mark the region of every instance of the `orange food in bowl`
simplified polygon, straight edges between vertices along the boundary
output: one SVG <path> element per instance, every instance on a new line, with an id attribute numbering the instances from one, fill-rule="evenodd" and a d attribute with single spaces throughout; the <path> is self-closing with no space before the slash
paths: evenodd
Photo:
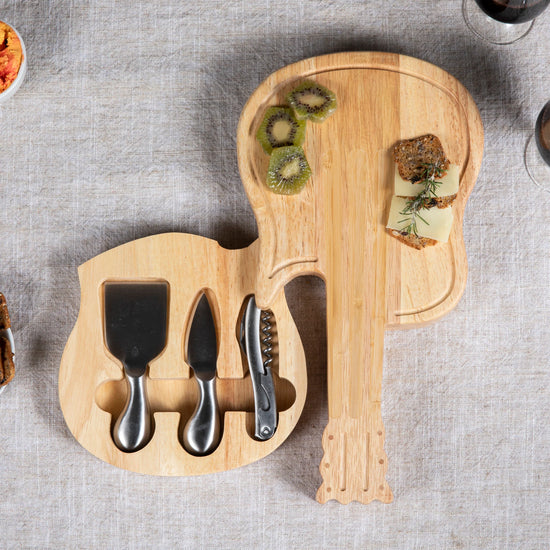
<path id="1" fill-rule="evenodd" d="M 23 60 L 23 56 L 22 45 L 15 31 L 10 26 L 5 23 L 0 21 L 0 93 L 5 91 L 13 82 L 17 76 Z"/>

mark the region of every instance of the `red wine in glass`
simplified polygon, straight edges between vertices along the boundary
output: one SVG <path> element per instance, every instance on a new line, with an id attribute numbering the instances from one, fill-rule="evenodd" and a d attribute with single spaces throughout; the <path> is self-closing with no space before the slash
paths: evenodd
<path id="1" fill-rule="evenodd" d="M 476 0 L 477 3 L 484 12 L 492 18 L 503 23 L 516 24 L 524 23 L 534 19 L 543 12 L 546 7 L 550 4 L 550 0 Z"/>
<path id="2" fill-rule="evenodd" d="M 463 14 L 466 24 L 474 34 L 490 43 L 504 45 L 513 43 L 527 35 L 531 30 L 536 19 L 550 4 L 550 0 L 463 0 Z"/>
<path id="3" fill-rule="evenodd" d="M 550 166 L 550 100 L 541 111 L 537 119 L 535 127 L 535 140 L 540 154 L 544 161 Z"/>
<path id="4" fill-rule="evenodd" d="M 527 171 L 532 181 L 545 191 L 550 192 L 550 101 L 548 101 L 539 114 L 535 124 L 535 131 L 528 140 L 526 145 L 524 158 Z"/>

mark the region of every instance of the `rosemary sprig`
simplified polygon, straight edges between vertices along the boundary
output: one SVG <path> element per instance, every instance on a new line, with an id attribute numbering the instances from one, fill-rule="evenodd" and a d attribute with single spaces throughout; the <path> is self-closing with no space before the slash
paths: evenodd
<path id="1" fill-rule="evenodd" d="M 401 230 L 407 234 L 413 234 L 418 237 L 417 226 L 417 219 L 421 219 L 426 225 L 430 225 L 425 219 L 420 216 L 419 211 L 423 208 L 428 206 L 432 198 L 437 196 L 437 190 L 443 182 L 435 180 L 443 175 L 444 171 L 438 163 L 422 163 L 423 169 L 420 178 L 414 182 L 417 185 L 423 185 L 424 189 L 415 197 L 408 199 L 403 210 L 399 213 L 405 217 L 397 223 L 408 223 Z"/>

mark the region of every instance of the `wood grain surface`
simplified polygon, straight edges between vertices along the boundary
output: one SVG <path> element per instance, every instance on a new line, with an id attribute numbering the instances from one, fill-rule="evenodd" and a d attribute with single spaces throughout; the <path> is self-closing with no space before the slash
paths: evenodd
<path id="1" fill-rule="evenodd" d="M 310 273 L 325 279 L 327 293 L 329 421 L 323 437 L 324 457 L 319 467 L 324 481 L 316 496 L 321 503 L 333 498 L 345 504 L 353 500 L 367 503 L 374 499 L 389 503 L 393 495 L 385 479 L 387 467 L 381 411 L 381 394 L 384 329 L 417 326 L 439 319 L 456 305 L 466 285 L 467 263 L 462 231 L 464 209 L 480 168 L 483 145 L 483 129 L 477 108 L 467 90 L 448 73 L 426 62 L 396 54 L 357 52 L 333 54 L 306 60 L 276 71 L 259 86 L 242 110 L 237 139 L 240 174 L 259 226 L 260 254 L 256 286 L 259 307 L 269 307 L 278 291 L 292 278 Z M 449 241 L 417 252 L 390 237 L 385 229 L 393 187 L 394 168 L 389 149 L 398 140 L 427 134 L 437 134 L 451 162 L 460 166 L 460 187 L 454 208 L 454 222 Z M 268 158 L 254 136 L 268 106 L 285 104 L 285 95 L 305 78 L 314 80 L 337 93 L 338 111 L 321 124 L 308 123 L 304 149 L 313 173 L 303 192 L 295 196 L 274 195 L 265 185 Z"/>
<path id="2" fill-rule="evenodd" d="M 254 406 L 251 380 L 238 341 L 239 318 L 245 297 L 254 293 L 259 249 L 259 241 L 242 250 L 226 250 L 211 240 L 193 235 L 170 233 L 143 238 L 107 251 L 80 266 L 81 302 L 79 316 L 64 350 L 59 373 L 59 392 L 61 407 L 69 429 L 82 446 L 101 459 L 116 466 L 142 473 L 161 475 L 193 475 L 226 470 L 247 464 L 266 456 L 281 444 L 292 431 L 303 409 L 307 387 L 305 359 L 301 341 L 282 292 L 278 292 L 270 307 L 276 320 L 274 377 L 279 417 L 278 429 L 269 441 L 254 440 Z M 122 365 L 107 350 L 104 338 L 103 311 L 103 286 L 105 281 L 136 281 L 163 280 L 169 284 L 169 316 L 167 346 L 161 355 L 150 363 L 147 386 L 154 417 L 154 436 L 145 448 L 133 453 L 124 453 L 115 446 L 111 437 L 112 425 L 123 407 L 126 395 Z M 197 385 L 185 360 L 185 340 L 193 307 L 199 294 L 206 289 L 213 299 L 218 336 L 217 391 L 223 418 L 223 435 L 220 445 L 211 455 L 199 457 L 190 455 L 184 450 L 178 437 L 180 423 L 185 424 L 193 412 L 198 396 Z"/>

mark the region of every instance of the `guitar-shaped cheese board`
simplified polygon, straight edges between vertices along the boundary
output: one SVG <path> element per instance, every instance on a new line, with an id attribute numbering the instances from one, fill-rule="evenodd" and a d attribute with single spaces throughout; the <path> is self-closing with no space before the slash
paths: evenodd
<path id="1" fill-rule="evenodd" d="M 284 284 L 301 275 L 317 275 L 327 283 L 327 311 L 329 418 L 322 442 L 325 454 L 320 466 L 323 482 L 317 494 L 318 501 L 392 501 L 392 493 L 385 478 L 387 469 L 381 409 L 381 395 L 384 331 L 389 328 L 415 327 L 434 321 L 454 308 L 466 285 L 467 266 L 462 231 L 464 209 L 480 168 L 484 135 L 478 111 L 466 89 L 445 71 L 417 59 L 390 53 L 355 52 L 334 54 L 305 60 L 275 72 L 256 89 L 244 108 L 238 126 L 237 147 L 241 177 L 259 226 L 259 239 L 243 250 L 225 250 L 213 241 L 197 236 L 172 233 L 147 237 L 103 253 L 79 267 L 82 298 L 79 316 L 64 352 L 60 368 L 59 389 L 62 410 L 72 434 L 90 452 L 113 465 L 143 473 L 162 475 L 194 475 L 230 469 L 259 459 L 273 451 L 293 431 L 304 405 L 307 382 L 302 344 L 284 298 Z M 105 283 L 116 281 L 163 281 L 169 285 L 169 312 L 167 347 L 150 365 L 147 373 L 155 429 L 150 443 L 136 452 L 121 452 L 111 440 L 113 422 L 125 404 L 123 368 L 105 347 L 103 297 Z M 429 133 L 438 135 L 450 160 L 460 168 L 460 187 L 454 206 L 454 220 L 449 241 L 418 251 L 390 237 L 385 228 L 393 192 L 394 165 L 390 152 L 396 141 Z M 300 194 L 288 196 L 274 194 L 265 184 L 269 158 L 255 136 L 268 107 L 285 104 L 286 93 L 308 78 L 335 92 L 338 103 L 337 111 L 321 124 L 308 123 L 304 149 L 313 174 Z M 197 395 L 184 354 L 185 336 L 196 297 L 205 290 L 213 297 L 219 344 L 217 380 L 224 427 L 220 444 L 208 457 L 187 454 L 178 438 L 178 426 L 191 416 Z M 277 329 L 277 360 L 274 372 L 279 419 L 276 434 L 267 441 L 255 441 L 252 389 L 238 339 L 238 327 L 244 301 L 253 294 L 260 309 L 274 313 Z"/>

